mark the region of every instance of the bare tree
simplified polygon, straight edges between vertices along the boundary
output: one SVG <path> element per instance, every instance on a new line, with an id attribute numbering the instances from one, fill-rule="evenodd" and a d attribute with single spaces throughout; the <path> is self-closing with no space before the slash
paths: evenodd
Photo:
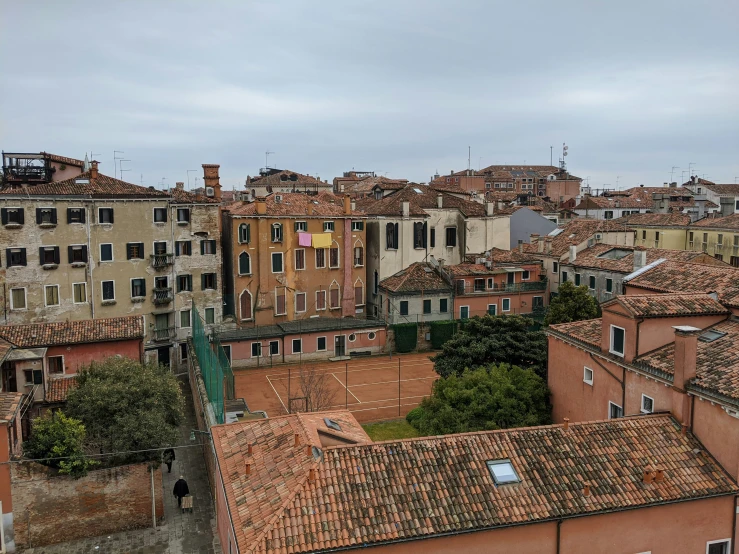
<path id="1" fill-rule="evenodd" d="M 300 388 L 302 395 L 306 398 L 308 411 L 320 411 L 328 409 L 335 405 L 336 389 L 334 388 L 335 380 L 332 374 L 327 372 L 318 370 L 315 366 L 308 366 L 300 369 L 299 376 Z"/>

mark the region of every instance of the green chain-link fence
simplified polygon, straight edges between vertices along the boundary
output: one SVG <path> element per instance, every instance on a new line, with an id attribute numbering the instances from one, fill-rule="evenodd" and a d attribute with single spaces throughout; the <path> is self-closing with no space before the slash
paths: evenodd
<path id="1" fill-rule="evenodd" d="M 192 337 L 195 351 L 201 371 L 209 400 L 213 406 L 218 423 L 225 423 L 225 401 L 234 399 L 234 377 L 230 364 L 218 338 L 215 334 L 207 335 L 204 322 L 195 306 L 193 305 L 192 316 L 193 333 Z"/>

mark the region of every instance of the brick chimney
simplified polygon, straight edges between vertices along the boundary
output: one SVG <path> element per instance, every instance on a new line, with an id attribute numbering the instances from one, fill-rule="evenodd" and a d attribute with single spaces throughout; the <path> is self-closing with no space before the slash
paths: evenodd
<path id="1" fill-rule="evenodd" d="M 264 197 L 257 197 L 255 200 L 256 207 L 256 211 L 257 215 L 266 215 L 267 210 L 266 209 L 266 202 Z"/>
<path id="2" fill-rule="evenodd" d="M 493 216 L 495 212 L 495 203 L 493 202 L 485 202 L 486 214 L 488 216 Z"/>
<path id="3" fill-rule="evenodd" d="M 351 199 L 350 195 L 346 194 L 343 198 L 344 215 L 351 215 L 352 211 L 351 203 Z"/>
<path id="4" fill-rule="evenodd" d="M 94 160 L 90 162 L 90 179 L 94 179 L 98 178 L 99 174 L 99 171 L 98 166 L 99 162 L 95 160 Z"/>
<path id="5" fill-rule="evenodd" d="M 548 236 L 544 238 L 545 244 L 545 253 L 547 254 L 551 254 L 552 246 L 552 237 Z"/>
<path id="6" fill-rule="evenodd" d="M 176 182 L 176 189 L 180 190 L 184 190 L 184 182 Z"/>
<path id="7" fill-rule="evenodd" d="M 207 187 L 213 187 L 214 191 L 214 198 L 219 201 L 221 200 L 221 188 L 219 176 L 219 172 L 220 164 L 201 164 L 204 172 L 204 183 L 207 192 Z"/>
<path id="8" fill-rule="evenodd" d="M 521 254 L 524 250 L 523 244 L 523 240 L 522 239 L 518 239 L 518 249 Z"/>
<path id="9" fill-rule="evenodd" d="M 674 372 L 672 394 L 672 414 L 679 421 L 690 421 L 691 404 L 685 389 L 686 383 L 696 375 L 697 340 L 702 330 L 691 326 L 674 326 L 675 331 L 674 356 Z"/>

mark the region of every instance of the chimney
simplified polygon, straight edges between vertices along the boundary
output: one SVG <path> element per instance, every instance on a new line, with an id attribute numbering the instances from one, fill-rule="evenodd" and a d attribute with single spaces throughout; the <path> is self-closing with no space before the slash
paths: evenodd
<path id="1" fill-rule="evenodd" d="M 408 218 L 410 214 L 410 204 L 408 201 L 405 201 L 401 202 L 402 215 L 404 218 Z"/>
<path id="2" fill-rule="evenodd" d="M 344 215 L 351 215 L 352 211 L 352 204 L 350 195 L 346 194 L 343 199 L 344 209 Z"/>
<path id="3" fill-rule="evenodd" d="M 267 210 L 266 209 L 266 202 L 264 197 L 257 197 L 255 200 L 256 207 L 256 211 L 257 215 L 266 215 Z"/>
<path id="4" fill-rule="evenodd" d="M 659 467 L 656 470 L 655 478 L 655 482 L 662 482 L 664 479 L 664 472 L 663 468 Z"/>
<path id="5" fill-rule="evenodd" d="M 720 197 L 720 210 L 722 217 L 725 217 L 734 214 L 734 205 L 735 207 L 734 199 L 730 197 Z"/>
<path id="6" fill-rule="evenodd" d="M 316 480 L 316 472 L 315 468 L 310 468 L 309 473 L 309 479 L 312 483 L 313 482 Z"/>
<path id="7" fill-rule="evenodd" d="M 673 387 L 680 390 L 684 390 L 686 382 L 695 377 L 696 371 L 697 339 L 702 330 L 699 328 L 687 326 L 674 326 L 675 332 L 674 363 L 674 372 Z"/>
<path id="8" fill-rule="evenodd" d="M 90 178 L 92 179 L 96 179 L 99 175 L 98 165 L 98 161 L 94 160 L 90 162 Z"/>
<path id="9" fill-rule="evenodd" d="M 247 455 L 251 456 L 253 453 L 253 446 L 250 442 L 247 447 Z"/>
<path id="10" fill-rule="evenodd" d="M 705 207 L 707 199 L 705 195 L 696 195 L 694 198 L 695 203 L 697 206 L 697 219 L 699 220 L 705 218 Z"/>
<path id="11" fill-rule="evenodd" d="M 547 254 L 551 254 L 552 244 L 552 237 L 547 236 L 544 240 L 545 240 L 545 253 Z"/>
<path id="12" fill-rule="evenodd" d="M 644 468 L 643 477 L 643 483 L 646 484 L 651 484 L 653 480 L 654 476 L 653 469 L 649 466 L 648 466 Z"/>
<path id="13" fill-rule="evenodd" d="M 180 190 L 184 190 L 184 182 L 176 182 L 176 189 Z"/>
<path id="14" fill-rule="evenodd" d="M 538 252 L 542 254 L 544 246 L 544 241 L 540 239 L 540 235 L 536 233 L 532 233 L 530 236 L 530 243 L 534 246 L 535 246 Z"/>
<path id="15" fill-rule="evenodd" d="M 520 239 L 518 241 L 518 248 L 519 252 L 523 252 L 523 241 L 524 240 Z"/>
<path id="16" fill-rule="evenodd" d="M 569 248 L 569 262 L 571 263 L 575 261 L 576 260 L 577 252 L 577 246 L 575 245 L 570 245 Z"/>
<path id="17" fill-rule="evenodd" d="M 294 446 L 296 447 L 300 445 L 300 436 L 299 434 L 295 434 L 294 437 Z"/>
<path id="18" fill-rule="evenodd" d="M 585 497 L 589 497 L 590 495 L 590 484 L 586 482 L 583 485 L 583 494 Z"/>
<path id="19" fill-rule="evenodd" d="M 646 265 L 646 250 L 635 249 L 633 252 L 633 271 L 636 271 L 642 268 Z"/>
<path id="20" fill-rule="evenodd" d="M 307 205 L 307 215 L 311 216 L 312 214 L 313 216 L 314 206 L 313 202 L 309 197 Z"/>
<path id="21" fill-rule="evenodd" d="M 495 212 L 495 206 L 494 202 L 485 202 L 486 214 L 488 216 L 493 216 Z"/>
<path id="22" fill-rule="evenodd" d="M 219 172 L 220 164 L 201 164 L 204 172 L 204 184 L 207 192 L 207 187 L 213 187 L 214 191 L 214 197 L 217 201 L 221 201 L 221 188 L 219 176 Z"/>
<path id="23" fill-rule="evenodd" d="M 564 418 L 563 421 L 563 429 L 564 431 L 568 431 L 569 427 L 569 422 L 570 422 L 569 418 Z"/>
<path id="24" fill-rule="evenodd" d="M 443 209 L 443 196 L 441 193 L 437 193 L 437 208 L 441 209 L 442 207 Z"/>
<path id="25" fill-rule="evenodd" d="M 498 200 L 496 209 L 499 211 L 503 210 L 504 208 L 504 203 L 502 200 Z"/>
<path id="26" fill-rule="evenodd" d="M 249 462 L 248 461 L 245 465 L 245 475 L 249 475 L 251 471 L 251 463 Z"/>
<path id="27" fill-rule="evenodd" d="M 353 213 L 356 209 L 356 202 L 353 198 L 351 201 L 351 209 Z"/>
<path id="28" fill-rule="evenodd" d="M 669 188 L 677 188 L 677 183 L 675 182 L 670 182 L 669 184 Z"/>

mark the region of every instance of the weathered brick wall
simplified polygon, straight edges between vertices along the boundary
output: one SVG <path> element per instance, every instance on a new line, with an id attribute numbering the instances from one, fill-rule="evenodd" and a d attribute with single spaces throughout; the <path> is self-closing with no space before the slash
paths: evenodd
<path id="1" fill-rule="evenodd" d="M 12 493 L 14 509 L 14 524 L 16 544 L 19 549 L 41 546 L 88 537 L 103 535 L 152 525 L 152 492 L 149 466 L 145 463 L 92 471 L 86 476 L 76 481 L 73 477 L 56 475 L 54 470 L 35 463 L 25 463 L 12 465 Z M 158 521 L 164 516 L 161 469 L 154 469 L 154 489 L 156 496 L 156 512 Z"/>

